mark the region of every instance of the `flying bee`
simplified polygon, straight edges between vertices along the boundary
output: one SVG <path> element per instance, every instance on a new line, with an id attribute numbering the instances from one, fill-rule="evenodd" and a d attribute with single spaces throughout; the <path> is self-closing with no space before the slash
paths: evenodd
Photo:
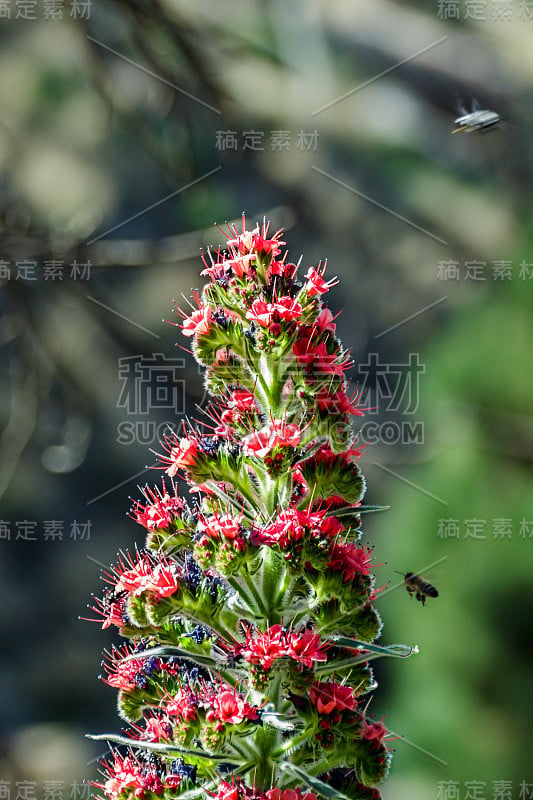
<path id="1" fill-rule="evenodd" d="M 434 598 L 438 597 L 438 591 L 432 584 L 426 581 L 422 577 L 411 572 L 403 573 L 397 572 L 403 576 L 405 586 L 411 598 L 414 593 L 416 600 L 421 602 L 423 606 L 425 605 L 426 597 Z"/>
<path id="2" fill-rule="evenodd" d="M 481 109 L 477 100 L 473 99 L 471 105 L 471 110 L 469 113 L 464 106 L 458 101 L 458 110 L 460 114 L 453 123 L 458 126 L 451 133 L 463 132 L 462 131 L 469 133 L 477 131 L 486 131 L 496 126 L 501 120 L 500 116 L 497 112 L 486 109 Z"/>

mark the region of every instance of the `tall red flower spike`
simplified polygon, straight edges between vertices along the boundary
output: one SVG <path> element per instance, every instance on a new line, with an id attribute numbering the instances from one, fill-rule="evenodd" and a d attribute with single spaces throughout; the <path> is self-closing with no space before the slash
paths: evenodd
<path id="1" fill-rule="evenodd" d="M 229 228 L 225 250 L 202 256 L 209 283 L 193 295 L 197 308 L 190 314 L 181 311 L 179 326 L 205 371 L 205 386 L 213 397 L 205 424 L 187 425 L 163 441 L 159 464 L 166 476 L 161 487 L 146 488 L 129 515 L 146 530 L 145 549 L 120 555 L 118 563 L 103 575 L 108 585 L 94 607 L 104 628 L 112 625 L 130 641 L 106 654 L 104 681 L 119 691 L 118 712 L 129 725 L 124 734 L 95 736 L 115 743 L 98 787 L 108 800 L 213 798 L 217 800 L 315 800 L 319 797 L 377 800 L 379 793 L 374 787 L 387 776 L 390 761 L 385 724 L 367 717 L 368 694 L 375 686 L 369 662 L 381 656 L 406 657 L 413 648 L 375 644 L 382 626 L 373 604 L 376 594 L 372 549 L 360 543 L 365 483 L 357 463 L 362 451 L 356 448 L 350 418 L 362 415 L 357 392 L 348 393 L 345 373 L 353 361 L 335 335 L 334 318 L 322 298 L 337 281 L 324 279 L 325 264 L 309 268 L 299 281 L 296 266 L 282 252 L 281 230 L 270 237 L 267 224 L 247 231 L 243 217 L 242 232 Z M 179 498 L 173 479 L 178 474 L 189 483 L 193 500 Z"/>

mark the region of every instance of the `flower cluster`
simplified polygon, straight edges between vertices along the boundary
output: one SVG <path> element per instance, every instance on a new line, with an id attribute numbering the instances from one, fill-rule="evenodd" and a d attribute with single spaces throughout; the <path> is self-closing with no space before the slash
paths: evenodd
<path id="1" fill-rule="evenodd" d="M 301 674 L 310 669 L 316 664 L 327 661 L 326 649 L 328 645 L 321 640 L 321 636 L 310 630 L 303 629 L 297 633 L 285 629 L 280 625 L 274 625 L 267 628 L 265 632 L 250 625 L 246 630 L 246 641 L 234 647 L 234 655 L 241 656 L 251 667 L 249 671 L 250 684 L 255 688 L 261 688 L 267 684 L 273 670 L 285 673 L 285 678 L 290 680 L 292 675 Z"/>
<path id="2" fill-rule="evenodd" d="M 280 625 L 275 625 L 267 629 L 265 633 L 248 629 L 245 643 L 237 649 L 248 663 L 261 665 L 265 671 L 269 671 L 274 661 L 284 657 L 288 657 L 307 667 L 311 667 L 316 662 L 322 662 L 327 660 L 324 650 L 324 645 L 321 641 L 320 636 L 308 630 L 298 634 L 285 631 Z"/>
<path id="3" fill-rule="evenodd" d="M 367 776 L 373 772 L 382 773 L 384 766 L 389 764 L 389 756 L 386 745 L 383 741 L 387 731 L 382 722 L 371 723 L 366 719 L 363 711 L 359 709 L 357 700 L 358 690 L 353 687 L 329 680 L 325 682 L 314 681 L 307 695 L 292 694 L 290 699 L 301 716 L 308 720 L 308 730 L 313 732 L 305 746 L 310 753 L 317 742 L 323 751 L 334 748 L 337 756 L 344 752 L 347 761 L 356 753 L 359 760 L 361 769 Z"/>
<path id="4" fill-rule="evenodd" d="M 93 784 L 102 789 L 107 797 L 111 800 L 117 800 L 125 796 L 145 799 L 154 796 L 162 796 L 175 797 L 185 789 L 194 785 L 196 781 L 196 770 L 178 759 L 173 761 L 168 765 L 161 759 L 147 753 L 141 753 L 135 757 L 130 754 L 122 756 L 117 752 L 113 753 L 113 762 L 105 762 L 108 777 L 104 783 Z"/>
<path id="5" fill-rule="evenodd" d="M 234 781 L 232 784 L 222 781 L 219 786 L 217 791 L 214 795 L 214 800 L 317 800 L 316 795 L 312 792 L 302 792 L 298 786 L 296 789 L 288 789 L 273 788 L 263 792 L 257 791 L 256 787 L 247 787 L 240 781 Z"/>
<path id="6" fill-rule="evenodd" d="M 199 741 L 206 750 L 213 750 L 220 746 L 229 737 L 249 732 L 256 725 L 261 723 L 260 711 L 256 706 L 252 706 L 241 693 L 223 682 L 214 685 L 209 679 L 198 683 L 179 685 L 175 691 L 162 699 L 151 715 L 145 715 L 144 728 L 138 727 L 139 740 L 174 742 L 181 746 L 188 747 Z"/>
<path id="7" fill-rule="evenodd" d="M 375 644 L 382 624 L 373 604 L 376 595 L 372 549 L 361 543 L 361 525 L 365 488 L 350 420 L 362 414 L 358 392 L 349 393 L 345 372 L 353 362 L 336 337 L 335 319 L 322 299 L 338 281 L 325 279 L 326 264 L 308 267 L 302 279 L 282 248 L 281 231 L 269 236 L 267 224 L 247 231 L 243 217 L 242 232 L 230 227 L 224 249 L 203 254 L 206 286 L 193 294 L 196 307 L 177 323 L 205 372 L 206 387 L 212 396 L 206 425 L 184 425 L 182 431 L 164 436 L 158 466 L 164 474 L 162 487 L 144 489 L 144 498 L 134 502 L 129 515 L 145 530 L 145 548 L 120 554 L 116 565 L 104 573 L 105 588 L 92 606 L 103 628 L 114 626 L 129 642 L 105 654 L 103 680 L 119 692 L 119 714 L 129 725 L 124 734 L 99 737 L 115 743 L 112 760 L 104 764 L 104 780 L 96 785 L 109 800 L 173 798 L 185 793 L 222 800 L 316 800 L 337 795 L 354 800 L 378 800 L 376 786 L 387 774 L 390 760 L 386 726 L 367 717 L 361 697 L 375 687 L 369 661 L 380 656 L 402 655 L 400 647 Z M 176 476 L 187 481 L 192 497 L 187 501 L 177 495 Z"/>

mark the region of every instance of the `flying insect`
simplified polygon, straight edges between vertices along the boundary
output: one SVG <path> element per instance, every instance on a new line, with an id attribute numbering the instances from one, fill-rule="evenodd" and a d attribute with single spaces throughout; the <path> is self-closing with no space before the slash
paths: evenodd
<path id="1" fill-rule="evenodd" d="M 415 596 L 416 600 L 420 601 L 424 607 L 427 596 L 428 597 L 435 598 L 439 596 L 437 589 L 432 584 L 428 582 L 422 577 L 411 572 L 403 573 L 398 572 L 403 576 L 405 586 L 410 597 Z"/>
<path id="2" fill-rule="evenodd" d="M 501 121 L 501 117 L 497 112 L 487 109 L 481 109 L 477 100 L 473 99 L 471 105 L 471 109 L 470 113 L 458 100 L 457 109 L 461 114 L 455 119 L 454 123 L 457 127 L 451 133 L 463 132 L 470 133 L 478 131 L 485 132 L 497 126 Z"/>

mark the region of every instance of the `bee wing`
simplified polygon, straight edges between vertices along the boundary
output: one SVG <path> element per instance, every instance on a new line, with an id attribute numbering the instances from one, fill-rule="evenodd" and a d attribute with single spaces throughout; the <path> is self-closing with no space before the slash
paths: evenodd
<path id="1" fill-rule="evenodd" d="M 431 596 L 438 597 L 439 594 L 437 589 L 436 588 L 433 583 L 433 578 L 430 574 L 429 576 L 425 576 L 422 578 L 423 582 L 428 584 L 435 593 L 434 595 L 430 594 L 428 595 Z"/>
<path id="2" fill-rule="evenodd" d="M 454 98 L 454 108 L 457 114 L 461 116 L 468 114 L 468 112 L 464 105 L 464 104 L 460 97 L 458 93 L 455 93 Z"/>
<path id="3" fill-rule="evenodd" d="M 480 105 L 477 99 L 476 98 L 472 98 L 472 102 L 471 106 L 472 112 L 475 112 L 480 110 Z"/>

